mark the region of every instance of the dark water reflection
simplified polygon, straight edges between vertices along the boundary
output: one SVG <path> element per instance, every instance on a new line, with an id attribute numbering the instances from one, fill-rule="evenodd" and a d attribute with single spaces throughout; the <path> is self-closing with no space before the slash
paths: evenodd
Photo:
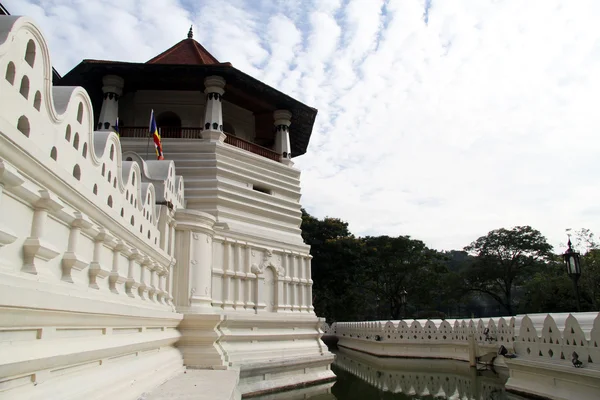
<path id="1" fill-rule="evenodd" d="M 479 370 L 469 367 L 468 363 L 450 360 L 401 359 L 387 358 L 378 358 L 349 350 L 342 349 L 337 352 L 336 362 L 333 367 L 338 379 L 330 391 L 337 400 L 362 400 L 379 399 L 383 400 L 436 399 L 502 400 L 509 399 L 503 388 L 508 376 L 506 371 Z"/>
<path id="2" fill-rule="evenodd" d="M 414 359 L 380 358 L 347 349 L 335 350 L 336 360 L 332 368 L 337 376 L 337 382 L 324 385 L 260 397 L 261 400 L 294 400 L 299 399 L 322 400 L 405 400 L 427 399 L 476 400 L 515 400 L 524 398 L 505 392 L 504 385 L 508 377 L 506 370 L 483 370 L 469 367 L 468 363 L 459 361 Z"/>

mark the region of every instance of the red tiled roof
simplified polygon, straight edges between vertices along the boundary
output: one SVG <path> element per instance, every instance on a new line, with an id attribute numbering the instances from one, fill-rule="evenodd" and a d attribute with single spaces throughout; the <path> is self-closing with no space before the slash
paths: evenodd
<path id="1" fill-rule="evenodd" d="M 181 41 L 172 47 L 148 61 L 146 62 L 149 64 L 179 64 L 206 65 L 219 64 L 219 61 L 213 56 L 199 43 L 192 38 L 188 38 Z"/>

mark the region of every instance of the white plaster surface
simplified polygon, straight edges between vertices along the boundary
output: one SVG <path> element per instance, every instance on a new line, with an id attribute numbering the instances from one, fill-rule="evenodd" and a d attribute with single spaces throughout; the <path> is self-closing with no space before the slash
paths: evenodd
<path id="1" fill-rule="evenodd" d="M 312 305 L 312 285 L 309 249 L 300 236 L 300 171 L 210 138 L 162 143 L 169 161 L 143 160 L 146 140 L 125 142 L 111 131 L 94 131 L 91 99 L 81 87 L 53 87 L 48 46 L 36 23 L 26 17 L 0 16 L 0 242 L 0 398 L 48 399 L 48 392 L 61 399 L 102 398 L 134 399 L 180 373 L 184 366 L 240 371 L 241 387 L 247 393 L 333 379 L 329 366 L 333 358 L 321 342 L 320 322 Z M 116 107 L 115 97 L 105 105 L 108 123 L 127 107 Z M 192 114 L 201 118 L 205 102 L 188 99 L 188 112 L 201 103 Z M 121 84 L 120 77 L 109 77 L 104 82 Z M 253 118 L 236 109 L 246 124 Z M 123 104 L 136 103 L 124 93 Z M 221 106 L 212 109 L 220 122 Z M 124 122 L 137 116 L 118 115 Z M 258 185 L 271 194 L 254 190 Z"/>
<path id="2" fill-rule="evenodd" d="M 212 370 L 197 370 L 189 369 L 160 386 L 151 392 L 140 396 L 138 400 L 239 400 L 241 396 L 237 388 L 239 373 L 233 370 L 224 371 Z"/>

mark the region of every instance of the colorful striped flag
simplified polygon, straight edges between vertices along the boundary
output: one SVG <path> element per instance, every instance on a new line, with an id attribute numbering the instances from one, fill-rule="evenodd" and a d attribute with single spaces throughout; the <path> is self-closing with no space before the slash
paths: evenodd
<path id="1" fill-rule="evenodd" d="M 154 115 L 154 111 L 152 109 L 151 113 L 150 128 L 150 134 L 153 136 L 153 140 L 155 145 L 157 157 L 157 160 L 164 160 L 161 139 L 157 126 Z"/>

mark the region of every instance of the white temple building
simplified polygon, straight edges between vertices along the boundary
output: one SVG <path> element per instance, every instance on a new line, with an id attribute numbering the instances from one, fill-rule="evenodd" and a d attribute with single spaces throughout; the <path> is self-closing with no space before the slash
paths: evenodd
<path id="1" fill-rule="evenodd" d="M 61 78 L 54 76 L 48 46 L 38 26 L 28 17 L 0 15 L 0 399 L 75 399 L 88 398 L 135 399 L 181 373 L 186 369 L 224 369 L 239 374 L 239 393 L 250 395 L 333 381 L 335 377 L 329 367 L 334 358 L 321 341 L 320 320 L 313 310 L 310 248 L 301 240 L 300 171 L 293 166 L 293 158 L 306 152 L 317 111 L 218 60 L 188 34 L 188 38 L 145 63 L 85 60 Z M 148 121 L 153 108 L 161 134 L 165 160 L 157 162 L 152 142 L 148 147 Z M 119 137 L 113 127 L 119 118 Z"/>

